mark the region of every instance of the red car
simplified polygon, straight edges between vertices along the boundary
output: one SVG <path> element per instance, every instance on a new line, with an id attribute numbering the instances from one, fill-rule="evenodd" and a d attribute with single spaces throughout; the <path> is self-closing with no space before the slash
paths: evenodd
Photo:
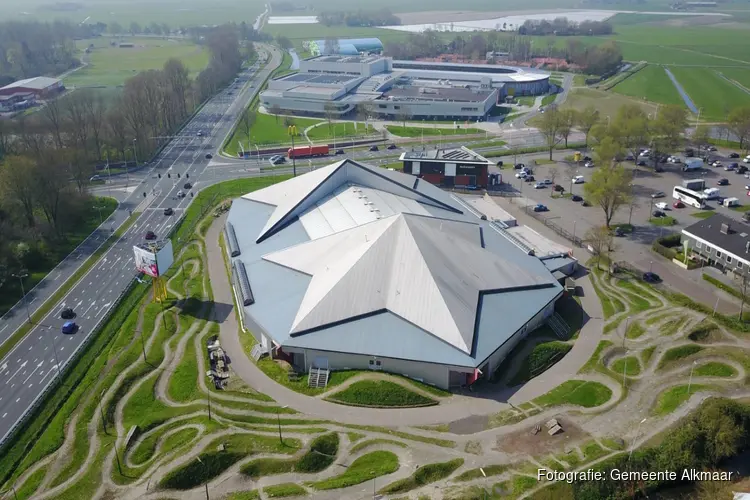
<path id="1" fill-rule="evenodd" d="M 677 209 L 682 208 L 684 208 L 684 204 L 680 201 L 676 201 L 673 203 L 673 207 Z"/>

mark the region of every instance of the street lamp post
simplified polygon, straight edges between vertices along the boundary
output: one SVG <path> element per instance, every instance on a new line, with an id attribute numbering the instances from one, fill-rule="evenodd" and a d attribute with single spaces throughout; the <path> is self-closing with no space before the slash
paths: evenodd
<path id="1" fill-rule="evenodd" d="M 487 477 L 485 471 L 480 467 L 479 469 L 483 477 L 485 478 Z M 487 493 L 485 488 L 484 487 L 482 488 L 483 492 L 483 496 L 485 500 L 486 500 L 487 496 Z"/>
<path id="2" fill-rule="evenodd" d="M 692 383 L 693 371 L 697 361 L 693 361 L 692 365 L 691 366 L 689 381 L 687 394 L 689 399 L 689 397 Z"/>
<path id="3" fill-rule="evenodd" d="M 282 407 L 277 409 L 277 419 L 278 429 L 280 444 L 284 445 L 283 444 L 283 440 L 280 422 L 280 410 L 288 408 L 288 405 L 286 405 Z"/>
<path id="4" fill-rule="evenodd" d="M 637 429 L 636 436 L 632 444 L 631 445 L 628 461 L 629 462 L 631 458 L 640 433 L 640 428 L 643 423 L 647 420 L 647 418 L 643 418 L 639 423 Z"/>
<path id="5" fill-rule="evenodd" d="M 33 324 L 30 317 L 29 304 L 27 299 L 26 301 L 26 296 L 23 284 L 23 280 L 28 276 L 28 272 L 24 270 L 17 274 L 13 274 L 12 276 L 19 279 L 20 284 L 22 293 L 22 300 L 25 304 L 27 315 L 27 319 L 29 324 Z"/>
<path id="6" fill-rule="evenodd" d="M 288 128 L 288 132 L 291 136 L 292 144 L 292 155 L 293 169 L 293 176 L 296 177 L 296 162 L 295 158 L 296 158 L 294 141 L 294 137 L 297 131 L 296 126 L 297 125 L 290 125 Z"/>

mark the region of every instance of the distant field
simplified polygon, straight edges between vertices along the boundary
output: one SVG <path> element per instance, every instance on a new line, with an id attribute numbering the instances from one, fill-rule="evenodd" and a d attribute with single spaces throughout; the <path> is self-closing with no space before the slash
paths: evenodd
<path id="1" fill-rule="evenodd" d="M 702 108 L 701 119 L 722 121 L 726 119 L 727 113 L 737 106 L 750 105 L 750 95 L 723 79 L 711 68 L 691 68 L 675 67 L 670 69 L 697 107 Z"/>
<path id="2" fill-rule="evenodd" d="M 187 67 L 193 77 L 208 64 L 208 54 L 205 49 L 189 42 L 166 39 L 146 38 L 128 38 L 126 41 L 136 44 L 134 48 L 122 48 L 109 46 L 110 37 L 95 40 L 78 42 L 82 52 L 89 42 L 95 43 L 95 47 L 91 53 L 83 56 L 88 58 L 89 65 L 73 73 L 68 77 L 64 79 L 64 84 L 69 87 L 96 86 L 115 86 L 122 85 L 125 80 L 144 70 L 161 68 L 166 60 L 173 57 L 180 59 Z"/>
<path id="3" fill-rule="evenodd" d="M 717 71 L 722 74 L 728 79 L 733 80 L 746 87 L 750 89 L 750 68 L 746 69 L 736 68 L 718 68 Z"/>
<path id="4" fill-rule="evenodd" d="M 676 89 L 664 70 L 662 66 L 649 65 L 644 68 L 611 89 L 613 91 L 620 94 L 628 96 L 647 100 L 653 102 L 663 104 L 685 106 Z"/>

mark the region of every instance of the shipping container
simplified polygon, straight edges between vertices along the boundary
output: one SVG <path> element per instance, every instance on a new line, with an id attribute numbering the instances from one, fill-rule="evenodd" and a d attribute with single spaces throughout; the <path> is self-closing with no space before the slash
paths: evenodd
<path id="1" fill-rule="evenodd" d="M 306 146 L 298 146 L 293 148 L 289 148 L 287 153 L 289 158 L 302 158 L 318 156 L 324 156 L 329 154 L 329 145 L 308 145 Z"/>

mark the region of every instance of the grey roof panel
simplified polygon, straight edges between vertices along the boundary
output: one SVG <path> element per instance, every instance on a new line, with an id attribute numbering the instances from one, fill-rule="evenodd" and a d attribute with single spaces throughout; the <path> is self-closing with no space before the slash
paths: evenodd
<path id="1" fill-rule="evenodd" d="M 722 214 L 717 213 L 710 217 L 699 221 L 685 228 L 682 233 L 688 233 L 708 242 L 714 246 L 746 260 L 750 260 L 750 252 L 748 251 L 750 239 L 750 225 L 736 219 L 730 218 Z M 721 232 L 722 224 L 728 224 L 730 229 L 729 233 L 725 234 Z"/>

